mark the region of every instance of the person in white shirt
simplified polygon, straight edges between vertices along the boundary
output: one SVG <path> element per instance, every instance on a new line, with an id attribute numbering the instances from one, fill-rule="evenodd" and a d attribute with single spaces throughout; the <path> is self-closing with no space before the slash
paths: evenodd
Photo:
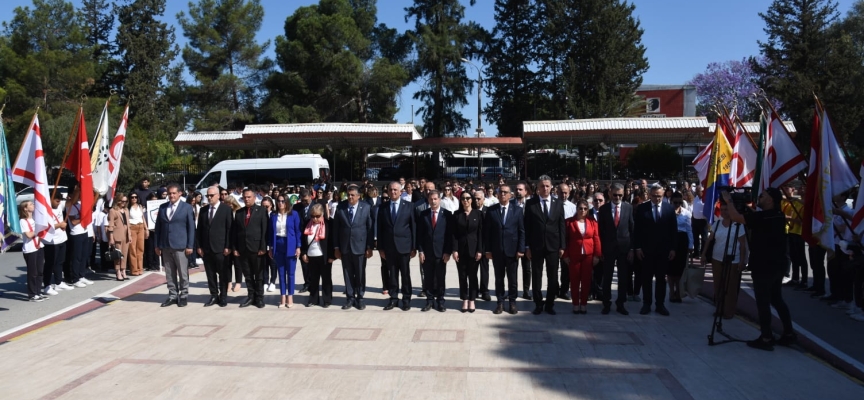
<path id="1" fill-rule="evenodd" d="M 146 216 L 146 208 L 139 198 L 137 193 L 133 192 L 129 195 L 129 228 L 131 236 L 131 242 L 129 248 L 129 263 L 130 275 L 135 276 L 143 275 L 144 267 L 143 263 L 144 255 L 144 241 L 149 235 L 149 231 Z M 197 193 L 193 193 L 192 196 L 201 196 Z"/>
<path id="2" fill-rule="evenodd" d="M 44 286 L 43 293 L 47 295 L 57 295 L 59 290 L 71 290 L 75 288 L 66 284 L 62 279 L 63 269 L 63 265 L 66 258 L 66 247 L 67 236 L 65 231 L 66 223 L 63 218 L 63 210 L 61 204 L 63 200 L 63 194 L 58 191 L 52 196 L 52 211 L 49 231 L 43 240 L 45 260 L 43 272 L 43 282 Z"/>
<path id="3" fill-rule="evenodd" d="M 87 227 L 81 224 L 81 216 L 80 187 L 76 187 L 66 204 L 66 221 L 70 229 L 67 244 L 67 261 L 70 271 L 70 283 L 76 287 L 81 288 L 94 284 L 89 280 L 85 277 L 87 270 L 88 254 L 92 240 L 88 235 Z"/>
<path id="4" fill-rule="evenodd" d="M 24 201 L 18 207 L 23 242 L 22 251 L 27 269 L 27 283 L 28 297 L 31 302 L 39 302 L 49 298 L 40 294 L 40 290 L 42 286 L 42 273 L 44 262 L 44 256 L 43 245 L 40 238 L 35 230 L 35 222 L 32 216 L 35 209 L 35 204 L 31 201 Z"/>
<path id="5" fill-rule="evenodd" d="M 454 213 L 458 210 L 459 206 L 459 200 L 454 196 L 452 187 L 448 186 L 444 188 L 443 196 L 440 201 L 440 207 L 453 213 Z"/>
<path id="6" fill-rule="evenodd" d="M 691 222 L 694 241 L 694 249 L 693 254 L 695 258 L 700 255 L 708 237 L 708 229 L 707 219 L 704 213 L 704 204 L 702 200 L 703 188 L 701 185 L 695 185 L 695 192 L 691 207 L 692 213 L 692 218 Z"/>

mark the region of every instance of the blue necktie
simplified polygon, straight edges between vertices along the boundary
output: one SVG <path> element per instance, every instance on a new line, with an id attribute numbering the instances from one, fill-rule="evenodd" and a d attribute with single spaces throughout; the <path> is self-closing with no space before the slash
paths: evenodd
<path id="1" fill-rule="evenodd" d="M 351 206 L 350 205 L 348 214 L 349 222 L 353 223 L 354 213 L 353 208 L 354 210 L 354 206 Z"/>

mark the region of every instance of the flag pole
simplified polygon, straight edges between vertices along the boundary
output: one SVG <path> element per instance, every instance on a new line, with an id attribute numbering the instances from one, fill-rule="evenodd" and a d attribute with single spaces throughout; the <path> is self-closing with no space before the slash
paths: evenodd
<path id="1" fill-rule="evenodd" d="M 83 104 L 86 99 L 86 95 L 82 95 L 82 100 L 80 105 L 78 114 L 77 114 L 70 133 L 67 143 L 62 161 L 59 166 L 59 168 L 55 182 L 54 188 L 52 192 L 51 196 L 52 200 L 56 195 L 63 170 L 69 154 L 73 141 L 73 137 L 77 136 L 76 135 L 76 131 L 80 128 L 80 118 L 83 113 Z"/>

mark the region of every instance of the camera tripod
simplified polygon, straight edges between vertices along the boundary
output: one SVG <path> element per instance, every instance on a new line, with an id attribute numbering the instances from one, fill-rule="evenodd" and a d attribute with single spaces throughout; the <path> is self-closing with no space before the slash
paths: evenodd
<path id="1" fill-rule="evenodd" d="M 738 241 L 737 240 L 741 225 L 736 223 L 735 236 L 735 240 L 731 240 L 732 251 L 730 256 L 729 250 L 731 235 L 731 224 L 729 227 L 725 244 L 723 261 L 722 262 L 723 268 L 719 278 L 721 283 L 720 289 L 715 294 L 715 312 L 711 332 L 708 336 L 708 342 L 709 346 L 717 345 L 732 342 L 744 342 L 743 340 L 735 338 L 723 331 L 723 316 L 725 312 L 725 302 L 727 294 L 729 281 L 735 275 L 731 273 L 733 266 L 733 260 L 736 253 Z M 715 341 L 715 333 L 719 333 L 727 339 L 720 341 Z M 738 275 L 737 280 L 736 290 L 740 290 L 741 275 Z M 719 279 L 715 274 L 714 279 Z M 716 245 L 716 236 L 714 239 Z"/>

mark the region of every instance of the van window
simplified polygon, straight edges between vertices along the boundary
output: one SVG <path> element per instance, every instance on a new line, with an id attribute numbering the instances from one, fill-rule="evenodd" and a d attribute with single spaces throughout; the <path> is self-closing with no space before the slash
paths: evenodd
<path id="1" fill-rule="evenodd" d="M 231 170 L 227 171 L 226 178 L 228 182 L 241 182 L 245 184 L 262 184 L 266 182 L 270 182 L 278 185 L 287 182 L 291 184 L 305 184 L 313 181 L 313 172 L 311 168 L 294 168 L 292 169 L 267 169 L 245 170 Z"/>
<path id="2" fill-rule="evenodd" d="M 323 179 L 325 179 L 329 181 L 331 180 L 329 174 L 331 173 L 330 172 L 329 168 L 319 168 L 319 177 Z"/>
<path id="3" fill-rule="evenodd" d="M 213 185 L 221 185 L 221 177 L 222 171 L 211 171 L 206 177 L 202 179 L 200 183 L 196 189 L 203 189 Z"/>

